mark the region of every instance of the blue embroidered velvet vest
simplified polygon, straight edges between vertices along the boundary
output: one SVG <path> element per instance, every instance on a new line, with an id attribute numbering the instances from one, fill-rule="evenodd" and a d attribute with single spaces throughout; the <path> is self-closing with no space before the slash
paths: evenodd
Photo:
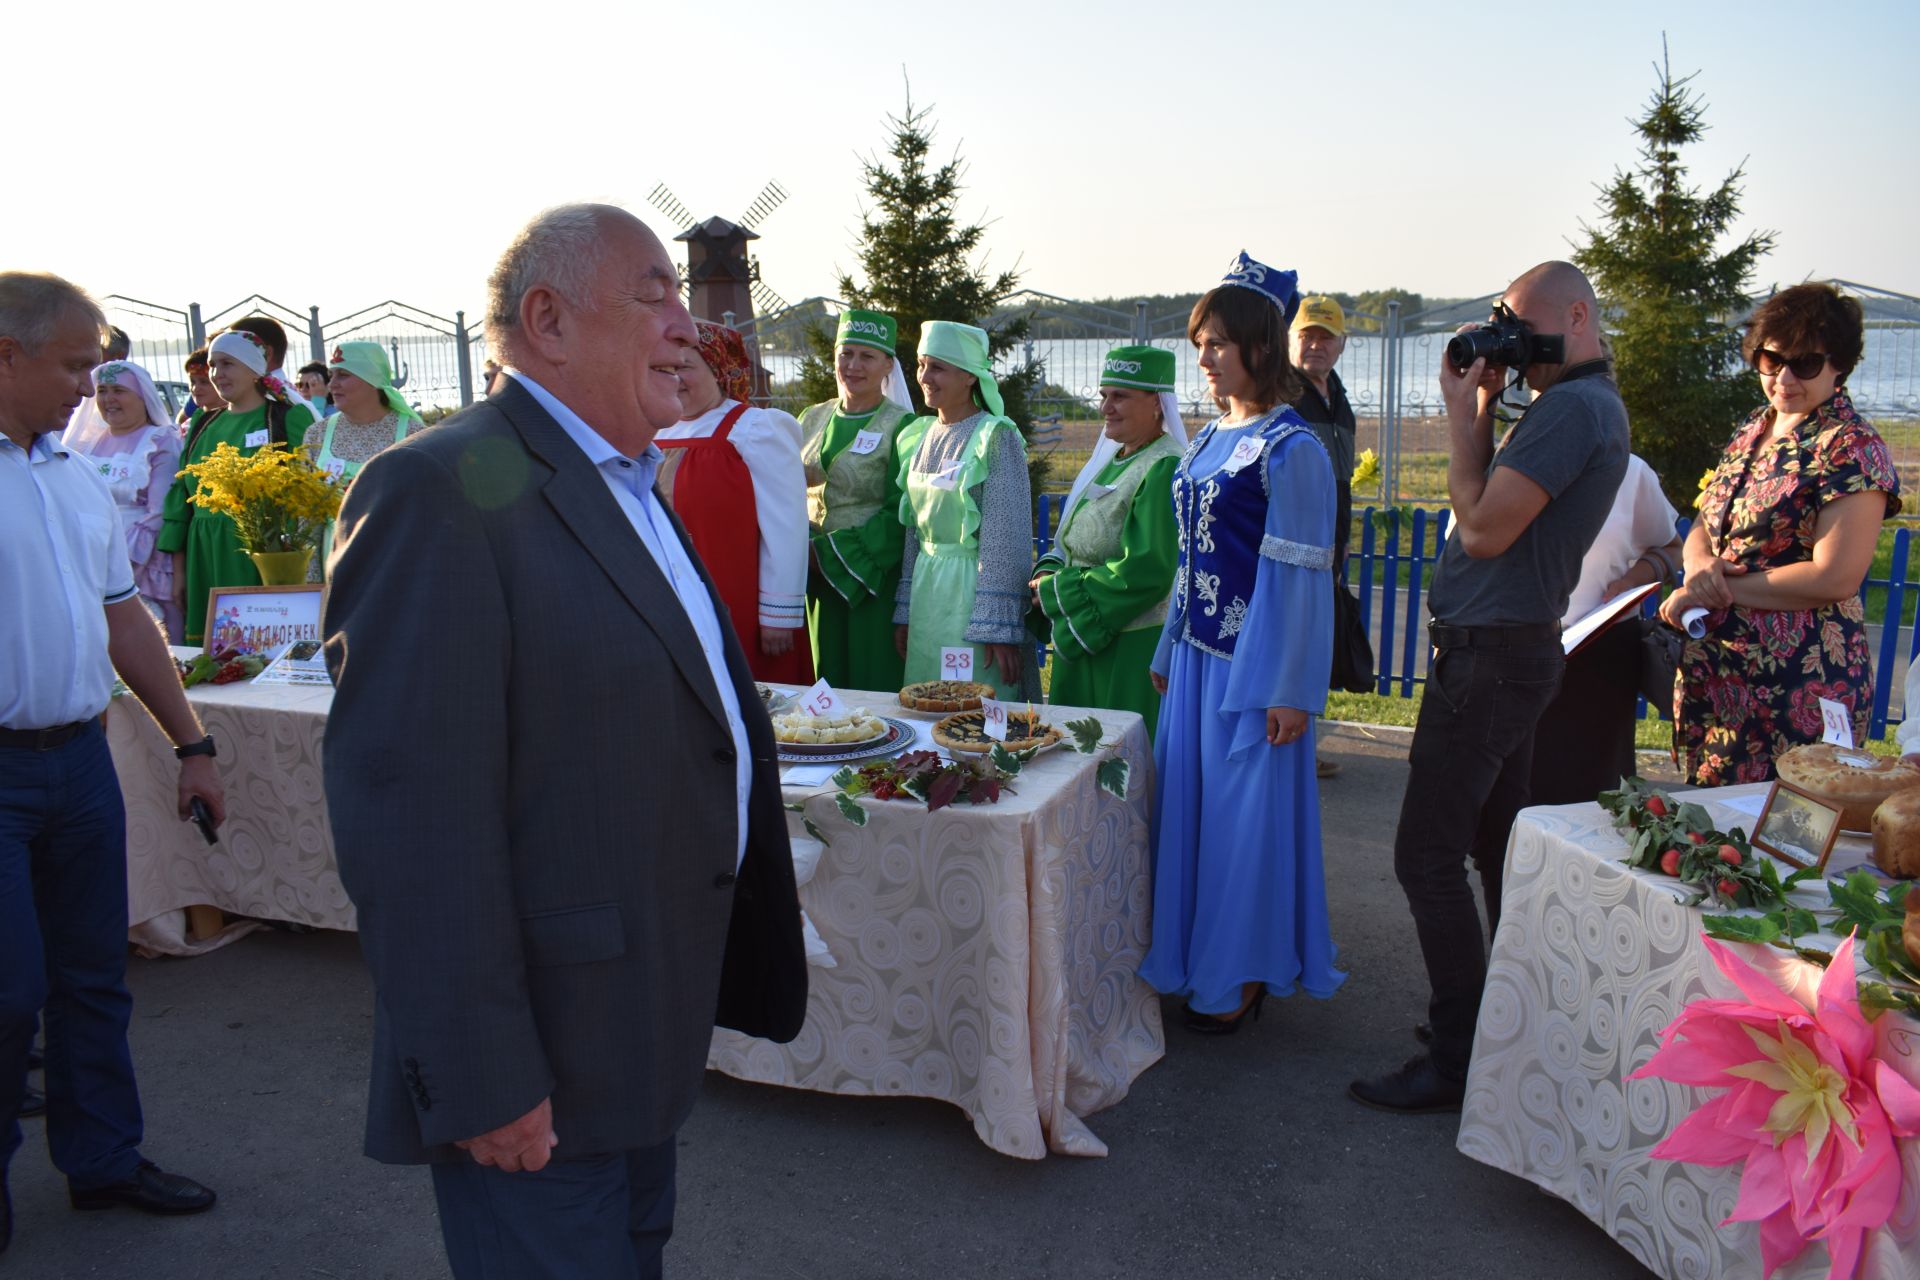
<path id="1" fill-rule="evenodd" d="M 1233 473 L 1223 468 L 1196 474 L 1193 467 L 1202 449 L 1217 433 L 1218 419 L 1201 430 L 1188 449 L 1174 476 L 1173 495 L 1180 556 L 1172 593 L 1172 607 L 1184 615 L 1182 638 L 1199 649 L 1230 660 L 1253 594 L 1268 512 L 1268 461 L 1273 447 L 1289 434 L 1312 429 L 1290 408 L 1282 407 L 1251 426 L 1229 429 L 1235 439 L 1257 438 L 1262 442 L 1258 454 Z"/>

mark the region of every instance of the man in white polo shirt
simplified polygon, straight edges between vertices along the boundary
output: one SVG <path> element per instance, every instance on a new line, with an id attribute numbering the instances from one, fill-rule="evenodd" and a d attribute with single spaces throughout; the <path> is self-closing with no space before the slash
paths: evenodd
<path id="1" fill-rule="evenodd" d="M 101 723 L 116 671 L 179 747 L 179 813 L 184 820 L 197 798 L 215 824 L 224 818 L 224 798 L 213 764 L 214 749 L 186 699 L 162 636 L 135 590 L 114 500 L 99 474 L 58 445 L 58 434 L 91 386 L 105 325 L 99 308 L 83 291 L 54 275 L 0 271 L 0 600 L 0 823 L 0 1252 L 11 1242 L 13 1218 L 4 1175 L 22 1140 L 18 1119 L 35 1020 L 45 1010 L 46 1137 L 53 1162 L 66 1176 L 74 1209 L 105 1209 L 119 1203 L 165 1215 L 198 1212 L 213 1205 L 213 1191 L 143 1160 L 141 1112 L 127 1038 L 131 999 L 125 985 L 127 915 L 124 807 Z"/>

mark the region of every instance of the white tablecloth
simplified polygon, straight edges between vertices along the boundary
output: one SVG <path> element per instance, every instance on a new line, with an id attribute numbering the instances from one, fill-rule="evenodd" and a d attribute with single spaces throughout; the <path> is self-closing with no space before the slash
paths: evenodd
<path id="1" fill-rule="evenodd" d="M 1095 714 L 1133 765 L 1129 799 L 1122 801 L 1096 787 L 1096 758 L 1062 747 L 1036 758 L 998 804 L 956 806 L 929 815 L 918 802 L 862 800 L 870 821 L 855 828 L 839 814 L 828 790 L 788 787 L 830 842 L 801 898 L 837 965 L 810 969 L 809 1011 L 801 1036 L 785 1047 L 727 1032 L 717 1033 L 708 1065 L 743 1079 L 845 1094 L 921 1096 L 953 1102 L 970 1116 L 982 1141 L 1010 1156 L 1107 1154 L 1082 1118 L 1121 1100 L 1136 1077 L 1165 1053 L 1158 999 L 1134 974 L 1150 939 L 1148 820 L 1153 764 L 1142 719 L 1131 713 L 1050 708 L 1052 724 Z M 844 696 L 888 715 L 891 694 L 853 692 Z"/>
<path id="2" fill-rule="evenodd" d="M 1458 1148 L 1477 1160 L 1523 1177 L 1576 1206 L 1651 1270 L 1667 1278 L 1760 1276 L 1758 1224 L 1719 1225 L 1736 1204 L 1741 1166 L 1714 1168 L 1650 1158 L 1649 1151 L 1714 1092 L 1653 1079 L 1624 1080 L 1652 1057 L 1661 1031 L 1691 1000 L 1738 997 L 1701 942 L 1700 912 L 1679 902 L 1673 881 L 1625 867 L 1625 843 L 1596 804 L 1526 809 L 1516 822 L 1507 854 L 1502 912 L 1480 1013 Z M 1871 1238 L 1859 1274 L 1877 1280 L 1920 1280 L 1920 1142 L 1903 1141 L 1904 1190 L 1892 1222 Z M 1891 1013 L 1875 1023 L 1884 1054 L 1920 1085 L 1920 1022 Z M 1690 795 L 1708 805 L 1720 827 L 1753 828 L 1753 814 L 1726 809 L 1723 802 L 1764 792 L 1764 785 Z M 1818 1243 L 1775 1276 L 1794 1280 L 1826 1274 L 1826 1249 Z M 1780 965 L 1806 964 L 1779 952 Z"/>

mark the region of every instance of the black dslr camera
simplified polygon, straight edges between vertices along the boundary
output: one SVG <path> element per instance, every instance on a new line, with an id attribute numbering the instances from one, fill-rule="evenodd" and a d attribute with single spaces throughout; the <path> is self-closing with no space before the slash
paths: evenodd
<path id="1" fill-rule="evenodd" d="M 1531 365 L 1565 363 L 1565 339 L 1563 335 L 1543 335 L 1535 333 L 1503 303 L 1495 306 L 1493 321 L 1453 336 L 1446 346 L 1446 357 L 1454 369 L 1465 372 L 1476 359 L 1484 358 L 1490 366 L 1523 369 Z"/>

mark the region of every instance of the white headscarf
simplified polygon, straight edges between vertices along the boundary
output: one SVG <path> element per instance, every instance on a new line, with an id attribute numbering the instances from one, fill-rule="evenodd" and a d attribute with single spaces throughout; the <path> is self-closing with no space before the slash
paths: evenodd
<path id="1" fill-rule="evenodd" d="M 148 426 L 174 429 L 172 418 L 149 373 L 142 366 L 127 360 L 112 360 L 96 366 L 90 377 L 96 389 L 102 385 L 131 382 L 139 391 L 145 407 Z M 90 455 L 99 441 L 111 435 L 112 431 L 100 410 L 95 396 L 88 396 L 75 411 L 62 437 L 62 446 L 72 452 Z"/>
<path id="2" fill-rule="evenodd" d="M 209 359 L 215 356 L 225 354 L 237 360 L 259 377 L 267 376 L 269 355 L 265 344 L 255 336 L 241 331 L 228 330 L 217 335 L 209 345 Z"/>
<path id="3" fill-rule="evenodd" d="M 904 376 L 901 364 L 896 355 L 891 362 L 891 371 L 883 391 L 883 397 L 910 414 L 914 411 L 909 385 Z"/>
<path id="4" fill-rule="evenodd" d="M 1085 490 L 1119 453 L 1121 444 L 1103 431 L 1088 460 L 1073 483 L 1061 516 L 1062 526 L 1073 511 Z M 1158 395 L 1163 428 L 1184 451 L 1188 443 L 1188 437 L 1175 395 L 1170 391 L 1160 391 Z"/>

